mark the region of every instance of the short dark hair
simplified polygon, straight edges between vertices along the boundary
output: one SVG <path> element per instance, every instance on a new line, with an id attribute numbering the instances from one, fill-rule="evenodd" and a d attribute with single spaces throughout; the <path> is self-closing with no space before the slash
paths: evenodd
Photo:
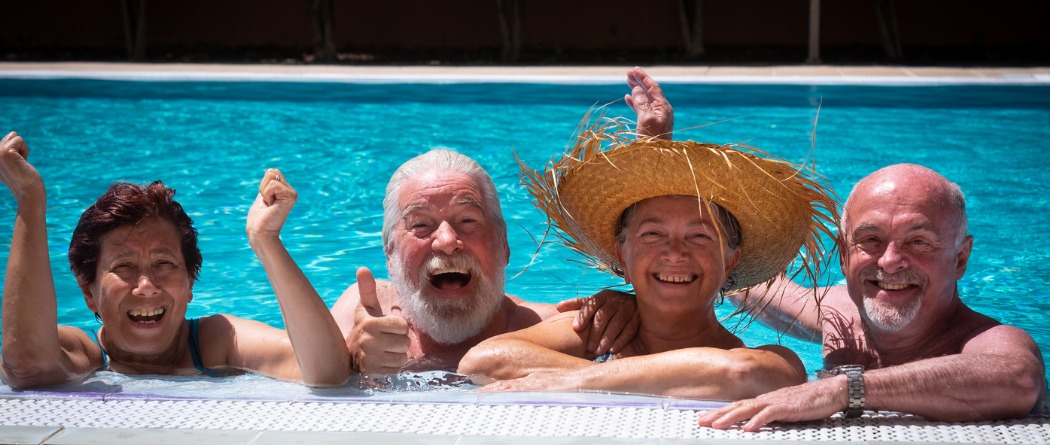
<path id="1" fill-rule="evenodd" d="M 175 190 L 168 187 L 158 180 L 147 185 L 124 182 L 116 182 L 87 209 L 83 212 L 73 233 L 68 253 L 69 266 L 82 286 L 95 283 L 100 252 L 100 242 L 103 236 L 113 230 L 126 225 L 133 226 L 152 216 L 169 221 L 174 225 L 179 237 L 185 266 L 192 280 L 196 280 L 199 275 L 202 263 L 202 256 L 198 246 L 198 236 L 192 220 L 174 198 Z"/>

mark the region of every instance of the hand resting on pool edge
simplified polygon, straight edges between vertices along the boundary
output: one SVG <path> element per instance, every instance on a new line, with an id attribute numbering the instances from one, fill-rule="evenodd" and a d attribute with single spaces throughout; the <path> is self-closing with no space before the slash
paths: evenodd
<path id="1" fill-rule="evenodd" d="M 958 280 L 964 275 L 973 245 L 973 236 L 968 233 L 965 200 L 961 188 L 930 168 L 912 164 L 898 164 L 878 170 L 857 183 L 845 203 L 840 222 L 842 242 L 841 259 L 847 285 L 830 288 L 818 307 L 810 297 L 797 295 L 798 285 L 782 279 L 765 296 L 752 302 L 769 308 L 762 315 L 795 314 L 794 329 L 823 338 L 824 366 L 834 375 L 737 403 L 700 415 L 700 425 L 726 429 L 741 422 L 743 430 L 754 431 L 771 422 L 817 420 L 844 411 L 847 417 L 859 416 L 863 409 L 897 411 L 943 421 L 975 421 L 1025 417 L 1046 393 L 1045 368 L 1039 346 L 1024 330 L 1001 323 L 968 307 L 959 296 Z M 775 316 L 760 318 L 766 321 L 784 320 Z"/>
<path id="2" fill-rule="evenodd" d="M 886 215 L 927 221 L 898 233 L 878 220 L 847 221 L 847 214 L 862 213 L 854 210 L 842 213 L 840 233 L 847 241 L 840 252 L 848 285 L 813 290 L 780 277 L 770 290 L 758 285 L 749 292 L 729 295 L 729 299 L 746 311 L 749 305 L 766 308 L 757 317 L 777 330 L 808 341 L 822 339 L 825 367 L 830 370 L 842 365 L 862 365 L 865 369 L 851 377 L 841 370 L 832 378 L 790 387 L 708 413 L 700 417 L 700 424 L 724 429 L 741 422 L 744 429 L 755 430 L 772 421 L 816 420 L 844 410 L 853 415 L 861 411 L 853 406 L 920 414 L 932 420 L 992 420 L 1027 415 L 1046 392 L 1045 367 L 1039 347 L 1024 330 L 1002 324 L 967 307 L 959 296 L 957 281 L 963 275 L 974 239 L 966 233 L 965 199 L 959 187 L 926 167 L 903 163 L 876 172 L 857 185 L 853 194 L 881 192 L 881 198 L 868 197 L 856 200 L 870 206 L 884 205 Z M 871 323 L 868 310 L 877 318 L 914 311 L 912 322 L 897 321 L 899 329 L 885 329 Z M 903 300 L 911 311 L 896 310 L 891 294 L 923 293 Z M 904 276 L 926 284 L 916 292 L 915 286 L 894 290 Z M 848 242 L 855 233 L 845 227 L 868 227 L 858 234 L 874 242 Z M 866 276 L 874 276 L 880 270 L 889 286 L 880 285 L 878 290 Z M 942 259 L 930 262 L 931 254 L 919 252 L 918 246 L 932 246 Z M 864 387 L 865 397 L 849 399 L 851 380 L 853 388 Z M 905 202 L 912 208 L 909 212 L 900 212 Z M 899 209 L 888 208 L 894 202 L 903 204 Z M 864 245 L 882 246 L 873 250 Z"/>
<path id="3" fill-rule="evenodd" d="M 590 339 L 572 329 L 573 314 L 563 314 L 526 329 L 494 337 L 473 348 L 462 361 L 459 371 L 481 382 L 496 381 L 482 390 L 595 390 L 723 400 L 745 398 L 805 381 L 805 369 L 795 353 L 779 345 L 749 346 L 721 325 L 713 309 L 720 295 L 763 282 L 788 269 L 796 258 L 804 264 L 799 269 L 817 274 L 824 266 L 817 234 L 828 218 L 822 211 L 834 207 L 833 200 L 812 176 L 812 170 L 732 146 L 650 139 L 629 142 L 625 128 L 597 118 L 599 123 L 587 129 L 565 155 L 542 172 L 523 169 L 529 191 L 574 248 L 625 279 L 635 289 L 640 327 L 627 346 L 611 356 L 595 356 L 586 347 Z"/>
<path id="4" fill-rule="evenodd" d="M 0 142 L 0 178 L 16 197 L 17 209 L 3 292 L 3 341 L 0 374 L 4 382 L 15 388 L 55 386 L 79 380 L 96 370 L 107 369 L 126 374 L 191 375 L 251 371 L 287 380 L 304 381 L 287 332 L 259 322 L 221 314 L 194 320 L 185 319 L 187 305 L 192 299 L 192 286 L 200 269 L 201 257 L 191 219 L 173 197 L 174 191 L 158 181 L 147 185 L 116 182 L 84 212 L 73 234 L 68 257 L 87 306 L 102 323 L 95 338 L 79 328 L 57 325 L 57 300 L 47 243 L 46 192 L 41 176 L 28 162 L 28 145 L 13 131 Z M 347 380 L 346 365 L 336 361 L 312 367 L 304 382 L 311 385 L 337 385 Z M 319 311 L 314 307 L 291 305 L 285 308 L 289 327 L 296 331 L 301 318 L 329 317 L 327 310 Z M 268 209 L 254 221 L 265 225 L 282 223 L 289 207 Z M 330 354 L 346 354 L 340 337 Z M 309 337 L 298 336 L 302 342 L 309 343 Z"/>

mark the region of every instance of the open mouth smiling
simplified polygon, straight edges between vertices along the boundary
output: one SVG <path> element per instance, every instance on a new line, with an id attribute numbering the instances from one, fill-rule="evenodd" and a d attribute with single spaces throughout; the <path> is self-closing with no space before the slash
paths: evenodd
<path id="1" fill-rule="evenodd" d="M 159 322 L 163 317 L 166 312 L 164 308 L 151 308 L 149 309 L 133 309 L 127 312 L 128 317 L 135 323 L 148 324 L 153 324 Z"/>
<path id="2" fill-rule="evenodd" d="M 884 290 L 891 291 L 897 291 L 905 289 L 914 286 L 913 284 L 905 283 L 893 283 L 882 281 L 875 280 L 871 280 L 870 283 L 879 288 Z"/>
<path id="3" fill-rule="evenodd" d="M 450 269 L 446 270 L 438 270 L 431 273 L 429 282 L 434 288 L 442 290 L 457 290 L 466 287 L 472 281 L 472 273 L 468 270 L 455 270 Z"/>
<path id="4" fill-rule="evenodd" d="M 688 284 L 699 278 L 696 274 L 666 274 L 654 273 L 653 276 L 656 280 L 664 283 L 679 284 Z"/>

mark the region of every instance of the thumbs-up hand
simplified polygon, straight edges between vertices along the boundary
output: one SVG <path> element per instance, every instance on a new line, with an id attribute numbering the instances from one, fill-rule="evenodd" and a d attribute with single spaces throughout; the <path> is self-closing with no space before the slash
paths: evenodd
<path id="1" fill-rule="evenodd" d="M 355 315 L 354 325 L 346 339 L 347 346 L 351 354 L 355 371 L 365 374 L 394 374 L 399 372 L 407 362 L 410 343 L 408 322 L 400 315 L 400 308 L 396 306 L 392 307 L 389 315 L 385 315 L 377 294 L 376 282 L 369 269 L 363 267 L 357 270 L 357 276 L 360 299 Z"/>

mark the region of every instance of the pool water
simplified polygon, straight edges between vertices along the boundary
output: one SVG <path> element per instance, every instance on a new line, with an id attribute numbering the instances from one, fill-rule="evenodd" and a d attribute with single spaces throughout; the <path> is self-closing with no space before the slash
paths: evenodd
<path id="1" fill-rule="evenodd" d="M 475 158 L 489 171 L 498 186 L 510 232 L 509 293 L 544 303 L 590 294 L 621 282 L 584 266 L 575 255 L 560 245 L 536 246 L 546 224 L 520 184 L 515 155 L 535 168 L 564 150 L 578 121 L 591 106 L 620 100 L 627 89 L 623 84 L 445 84 L 194 82 L 148 82 L 58 79 L 0 79 L 0 130 L 17 129 L 31 147 L 30 160 L 44 176 L 49 198 L 48 220 L 52 267 L 59 296 L 59 322 L 89 329 L 97 327 L 67 266 L 66 253 L 71 232 L 80 213 L 114 180 L 165 181 L 196 222 L 205 261 L 188 317 L 224 312 L 282 326 L 279 310 L 263 271 L 248 246 L 244 232 L 245 217 L 265 168 L 278 167 L 301 195 L 283 232 L 284 242 L 329 306 L 354 279 L 355 268 L 369 265 L 380 278 L 387 273 L 380 243 L 382 194 L 388 177 L 401 162 L 433 147 L 449 147 Z M 968 198 L 971 231 L 976 240 L 968 271 L 960 283 L 963 299 L 975 309 L 1029 331 L 1050 359 L 1050 300 L 1050 239 L 1042 226 L 1050 208 L 1047 191 L 1050 186 L 1050 86 L 850 86 L 665 84 L 676 111 L 677 138 L 720 143 L 743 142 L 792 161 L 811 160 L 843 199 L 856 181 L 877 168 L 902 161 L 927 165 L 960 184 Z M 799 353 L 809 371 L 821 367 L 819 346 L 788 338 L 757 324 L 739 333 L 750 346 L 781 341 Z M 1 193 L 0 204 L 0 261 L 6 265 L 15 205 L 9 194 Z M 607 106 L 611 115 L 631 113 L 622 101 Z M 833 270 L 833 281 L 842 282 L 840 271 Z M 718 311 L 727 315 L 732 309 L 725 303 Z"/>

